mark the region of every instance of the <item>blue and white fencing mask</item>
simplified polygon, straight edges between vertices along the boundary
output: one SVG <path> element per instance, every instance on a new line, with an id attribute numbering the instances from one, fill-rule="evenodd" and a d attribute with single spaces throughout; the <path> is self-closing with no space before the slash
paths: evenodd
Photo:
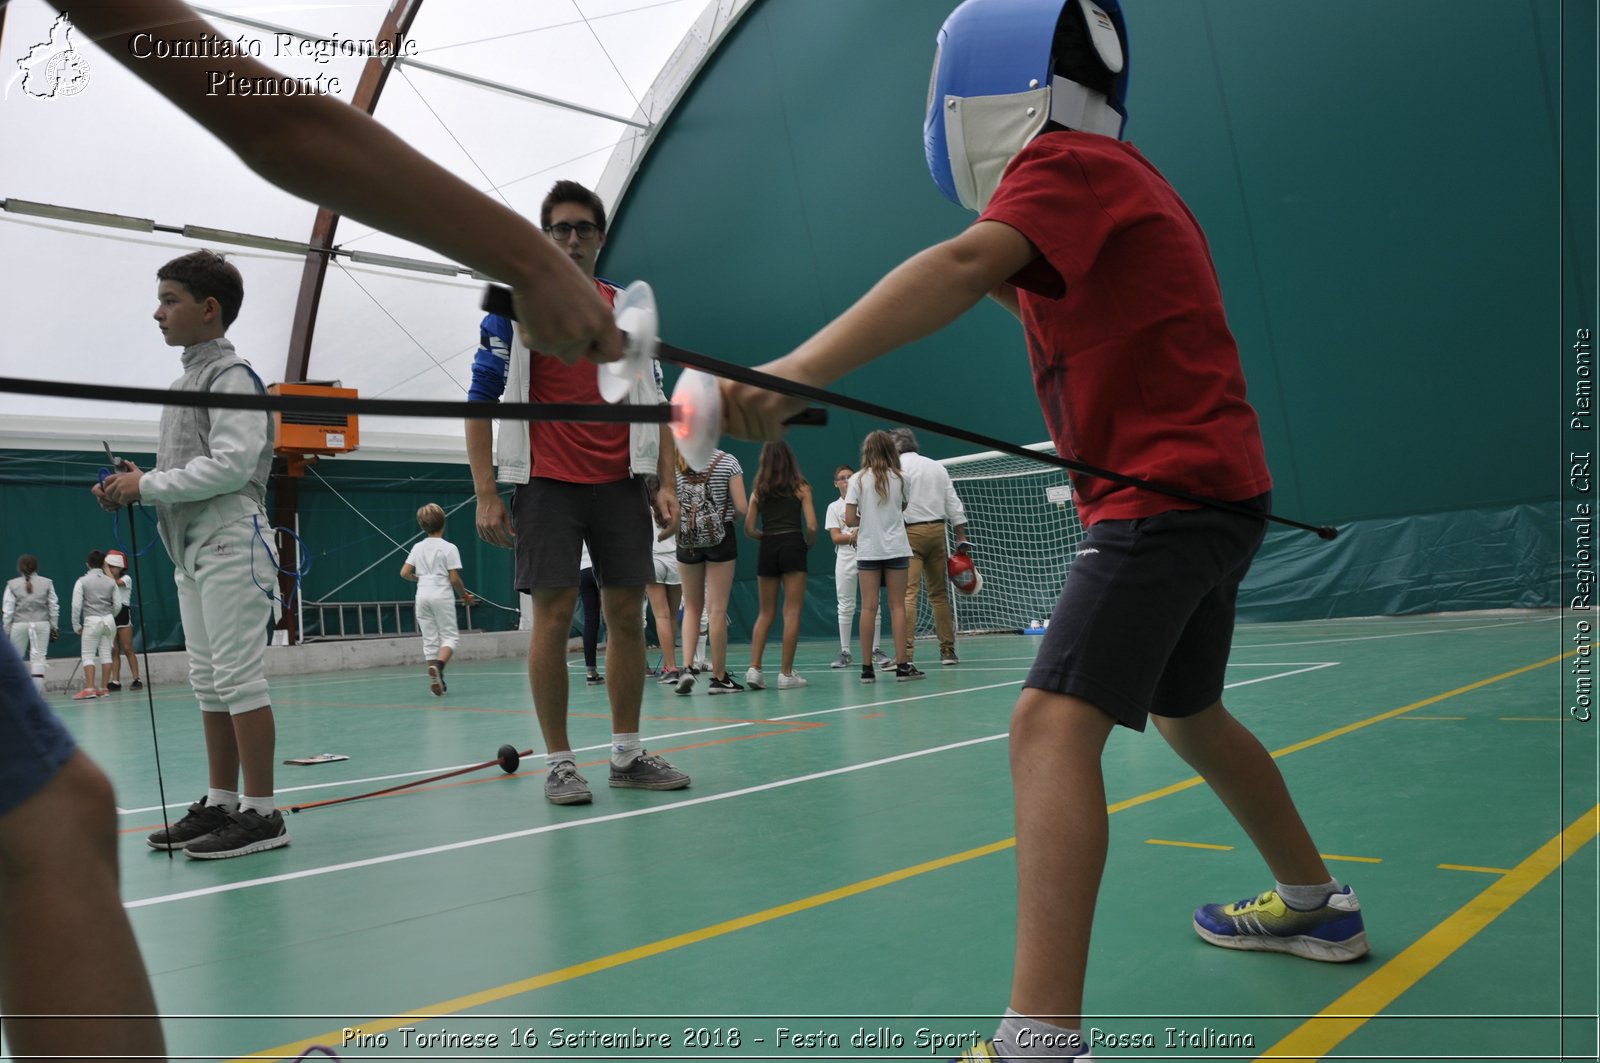
<path id="1" fill-rule="evenodd" d="M 1068 129 L 1120 138 L 1126 122 L 1127 34 L 1118 0 L 966 0 L 946 20 L 939 34 L 925 123 L 925 147 L 931 175 L 947 198 L 977 212 L 984 210 L 1011 159 L 1051 122 Z"/>

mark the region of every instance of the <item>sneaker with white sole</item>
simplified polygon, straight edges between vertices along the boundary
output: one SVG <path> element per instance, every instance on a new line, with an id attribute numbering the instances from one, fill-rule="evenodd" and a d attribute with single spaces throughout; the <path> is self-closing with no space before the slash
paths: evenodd
<path id="1" fill-rule="evenodd" d="M 252 809 L 241 809 L 227 814 L 228 822 L 214 832 L 189 843 L 183 850 L 186 856 L 193 859 L 225 859 L 287 846 L 290 841 L 281 811 L 275 810 L 269 815 L 264 816 Z"/>
<path id="2" fill-rule="evenodd" d="M 851 653 L 847 650 L 841 650 L 837 658 L 831 663 L 830 668 L 837 670 L 851 668 L 853 662 Z"/>
<path id="3" fill-rule="evenodd" d="M 641 751 L 640 755 L 628 766 L 622 769 L 612 763 L 609 774 L 610 787 L 658 790 L 677 790 L 690 786 L 690 777 L 667 762 L 664 758 Z"/>
<path id="4" fill-rule="evenodd" d="M 949 652 L 942 652 L 940 662 L 941 666 L 954 666 L 959 664 L 959 659 L 953 650 Z"/>
<path id="5" fill-rule="evenodd" d="M 561 761 L 549 769 L 544 785 L 544 793 L 549 802 L 560 805 L 588 803 L 592 801 L 592 793 L 585 778 L 577 770 L 575 764 L 570 761 Z"/>
<path id="6" fill-rule="evenodd" d="M 748 688 L 752 690 L 761 690 L 766 688 L 764 673 L 759 669 L 751 666 L 745 674 L 745 683 Z"/>
<path id="7" fill-rule="evenodd" d="M 676 685 L 682 674 L 679 669 L 662 670 L 657 677 L 658 684 L 665 685 Z"/>
<path id="8" fill-rule="evenodd" d="M 1327 962 L 1347 962 L 1364 956 L 1370 952 L 1359 902 L 1349 886 L 1332 895 L 1319 907 L 1308 911 L 1292 908 L 1273 890 L 1230 904 L 1209 904 L 1195 910 L 1193 924 L 1198 935 L 1211 944 L 1233 949 L 1284 952 L 1310 959 Z"/>
<path id="9" fill-rule="evenodd" d="M 895 661 L 880 649 L 873 652 L 874 663 L 877 668 L 888 670 L 894 668 Z"/>
<path id="10" fill-rule="evenodd" d="M 875 669 L 873 664 L 864 664 L 861 669 L 860 676 L 860 682 L 863 684 L 873 684 L 876 680 L 876 676 Z"/>
<path id="11" fill-rule="evenodd" d="M 808 685 L 808 681 L 803 677 L 795 673 L 780 673 L 777 682 L 777 688 L 781 690 L 801 688 Z"/>
<path id="12" fill-rule="evenodd" d="M 73 700 L 87 700 L 99 697 L 98 691 L 93 688 L 84 688 L 73 696 Z"/>
<path id="13" fill-rule="evenodd" d="M 444 692 L 444 686 L 439 668 L 434 664 L 430 664 L 427 669 L 427 674 L 431 692 L 435 696 L 441 696 Z"/>
<path id="14" fill-rule="evenodd" d="M 733 694 L 744 692 L 745 688 L 729 675 L 720 679 L 715 677 L 710 680 L 708 692 L 710 695 L 727 694 Z"/>
<path id="15" fill-rule="evenodd" d="M 925 673 L 915 667 L 912 662 L 906 661 L 896 665 L 894 671 L 896 681 L 905 681 L 920 680 L 925 678 Z"/>
<path id="16" fill-rule="evenodd" d="M 228 823 L 229 811 L 219 806 L 207 805 L 204 796 L 188 808 L 185 816 L 165 829 L 154 832 L 147 837 L 147 844 L 158 850 L 182 849 L 195 840 L 213 833 Z"/>

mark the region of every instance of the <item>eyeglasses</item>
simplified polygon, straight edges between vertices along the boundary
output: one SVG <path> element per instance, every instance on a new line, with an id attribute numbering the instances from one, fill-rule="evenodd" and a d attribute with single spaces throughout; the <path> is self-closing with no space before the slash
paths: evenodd
<path id="1" fill-rule="evenodd" d="M 599 226 L 592 222 L 583 221 L 575 224 L 563 222 L 548 226 L 544 231 L 557 241 L 567 241 L 575 231 L 582 242 L 594 239 L 600 232 Z"/>

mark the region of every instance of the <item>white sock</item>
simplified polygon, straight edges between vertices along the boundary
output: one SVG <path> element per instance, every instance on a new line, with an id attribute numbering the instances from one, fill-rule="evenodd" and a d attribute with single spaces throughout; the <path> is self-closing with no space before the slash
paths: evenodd
<path id="1" fill-rule="evenodd" d="M 1037 1060 L 1069 1060 L 1088 1057 L 1088 1049 L 1079 1030 L 1060 1027 L 1024 1016 L 1008 1008 L 994 1037 L 995 1048 L 1006 1061 Z"/>
<path id="2" fill-rule="evenodd" d="M 564 762 L 575 765 L 575 758 L 573 753 L 569 750 L 567 751 L 555 751 L 547 752 L 546 757 L 547 770 L 553 770 L 557 764 Z"/>
<path id="3" fill-rule="evenodd" d="M 1275 890 L 1283 901 L 1291 908 L 1302 911 L 1311 911 L 1323 906 L 1332 895 L 1341 891 L 1343 887 L 1337 879 L 1331 879 L 1326 883 L 1314 885 L 1286 885 L 1275 882 Z"/>
<path id="4" fill-rule="evenodd" d="M 208 790 L 205 802 L 207 806 L 219 806 L 230 812 L 238 810 L 240 803 L 240 795 L 236 792 L 227 791 L 213 788 Z"/>
<path id="5" fill-rule="evenodd" d="M 849 653 L 852 640 L 853 617 L 849 618 L 842 618 L 838 621 L 840 637 L 841 652 Z"/>
<path id="6" fill-rule="evenodd" d="M 276 809 L 275 797 L 271 795 L 263 797 L 254 797 L 246 795 L 241 797 L 239 804 L 239 811 L 250 810 L 263 817 L 270 817 Z"/>
<path id="7" fill-rule="evenodd" d="M 43 695 L 45 692 L 45 676 L 41 675 L 34 675 L 32 679 L 37 693 Z"/>
<path id="8" fill-rule="evenodd" d="M 632 764 L 640 755 L 642 751 L 642 746 L 639 733 L 613 733 L 612 738 L 611 755 L 610 759 L 613 766 L 620 768 L 625 768 Z"/>

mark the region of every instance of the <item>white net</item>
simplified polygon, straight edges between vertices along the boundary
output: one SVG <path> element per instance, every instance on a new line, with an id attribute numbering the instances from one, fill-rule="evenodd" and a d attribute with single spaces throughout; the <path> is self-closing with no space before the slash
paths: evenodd
<path id="1" fill-rule="evenodd" d="M 1084 530 L 1078 520 L 1067 470 L 1030 459 L 992 451 L 943 460 L 967 513 L 967 533 L 975 548 L 973 558 L 983 578 L 983 590 L 970 596 L 950 592 L 957 630 L 962 633 L 1021 631 L 1050 616 Z M 915 630 L 919 637 L 934 635 L 933 617 L 926 594 L 919 594 Z M 1029 445 L 1028 450 L 1055 455 L 1052 443 Z"/>

